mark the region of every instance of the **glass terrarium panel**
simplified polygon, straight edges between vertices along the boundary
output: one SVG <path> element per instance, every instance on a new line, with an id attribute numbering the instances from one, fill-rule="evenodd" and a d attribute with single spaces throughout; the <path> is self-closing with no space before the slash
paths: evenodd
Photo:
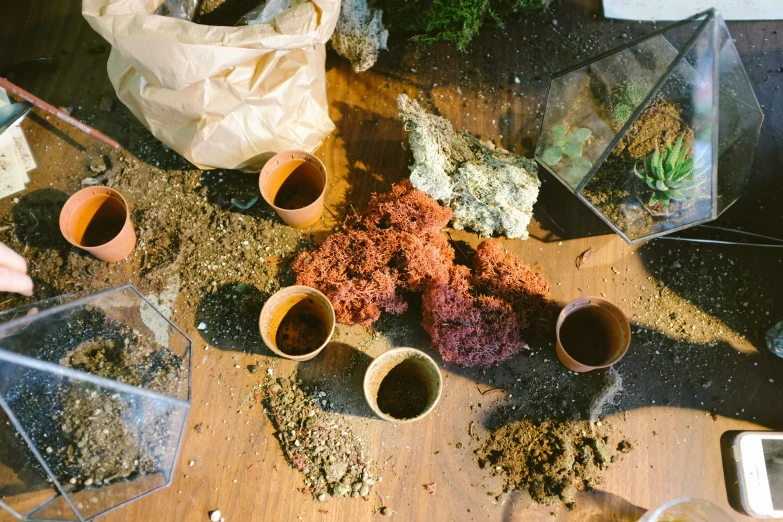
<path id="1" fill-rule="evenodd" d="M 541 137 L 535 154 L 543 165 L 572 190 L 576 189 L 589 173 L 593 165 L 597 163 L 625 124 L 642 104 L 654 86 L 676 59 L 678 53 L 661 35 L 643 41 L 551 80 Z"/>
<path id="2" fill-rule="evenodd" d="M 84 518 L 89 518 L 138 496 L 140 487 L 133 483 L 137 478 L 146 477 L 141 493 L 165 485 L 171 476 L 188 407 L 163 397 L 155 398 L 131 392 L 124 392 L 79 379 L 72 375 L 63 375 L 43 367 L 34 367 L 0 360 L 0 395 L 18 424 L 18 428 L 27 436 L 55 479 L 67 494 Z M 60 509 L 60 503 L 54 502 L 47 510 Z"/>
<path id="3" fill-rule="evenodd" d="M 187 400 L 189 395 L 188 374 L 190 370 L 190 340 L 151 305 L 130 284 L 85 296 L 63 296 L 10 311 L 2 315 L 15 320 L 12 327 L 0 326 L 0 349 L 68 367 L 94 375 L 109 378 L 119 382 L 165 394 L 173 398 Z"/>
<path id="4" fill-rule="evenodd" d="M 7 437 L 25 443 L 26 452 L 9 473 L 0 473 L 0 491 L 10 491 L 3 500 L 7 509 L 23 504 L 29 520 L 76 520 L 72 507 L 87 520 L 154 490 L 170 484 L 190 407 L 190 340 L 141 296 L 132 286 L 127 285 L 84 296 L 64 296 L 5 313 L 0 321 L 0 401 L 9 419 L 8 428 L 15 432 Z M 20 475 L 18 469 L 38 471 L 38 475 L 28 472 Z"/>
<path id="5" fill-rule="evenodd" d="M 586 185 L 580 195 L 629 240 L 633 241 L 714 218 L 713 167 L 714 55 L 710 31 L 706 30 L 700 34 L 686 54 L 688 58 L 674 62 L 674 68 L 647 108 L 632 123 L 619 142 Z"/>
<path id="6" fill-rule="evenodd" d="M 59 493 L 40 464 L 19 433 L 14 427 L 4 410 L 0 408 L 0 501 L 5 509 L 20 517 L 24 516 L 57 497 Z M 72 509 L 67 505 L 49 515 L 48 520 L 78 520 Z"/>
<path id="7" fill-rule="evenodd" d="M 752 160 L 763 120 L 763 116 L 733 41 L 723 20 L 718 19 L 718 43 L 720 51 L 719 134 L 718 187 L 717 210 L 719 214 L 736 201 L 742 194 L 749 178 L 752 164 Z"/>

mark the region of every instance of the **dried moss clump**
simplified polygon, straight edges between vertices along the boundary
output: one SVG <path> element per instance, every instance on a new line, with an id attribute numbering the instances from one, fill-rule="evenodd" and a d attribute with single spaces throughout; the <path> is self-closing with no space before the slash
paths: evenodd
<path id="1" fill-rule="evenodd" d="M 528 239 L 527 229 L 540 188 L 536 163 L 494 146 L 491 142 L 482 142 L 467 132 L 456 133 L 448 121 L 425 110 L 415 101 L 403 94 L 397 99 L 400 117 L 409 133 L 409 140 L 414 156 L 410 179 L 413 185 L 453 209 L 452 225 L 458 229 L 470 229 L 486 237 L 498 234 L 511 238 Z"/>
<path id="2" fill-rule="evenodd" d="M 362 72 L 368 70 L 374 65 L 378 58 L 379 51 L 386 48 L 388 33 L 382 22 L 382 11 L 378 9 L 371 9 L 368 5 L 367 0 L 343 0 L 340 14 L 331 43 L 336 52 L 350 61 L 356 72 Z"/>
<path id="3" fill-rule="evenodd" d="M 399 294 L 399 290 L 422 291 L 428 279 L 445 280 L 454 257 L 454 251 L 439 230 L 448 224 L 452 211 L 439 205 L 425 194 L 417 190 L 406 180 L 395 186 L 390 193 L 373 197 L 365 210 L 346 223 L 345 231 L 331 235 L 314 250 L 301 252 L 295 260 L 292 267 L 297 276 L 297 283 L 317 288 L 327 296 L 334 307 L 337 321 L 343 323 L 368 325 L 379 318 L 381 311 L 398 314 L 407 310 L 407 304 Z"/>
<path id="4" fill-rule="evenodd" d="M 423 296 L 423 324 L 444 360 L 467 366 L 497 364 L 528 348 L 522 337 L 526 330 L 540 330 L 549 324 L 550 316 L 549 285 L 542 275 L 511 254 L 504 253 L 501 245 L 492 241 L 483 241 L 478 248 L 474 260 L 473 273 L 465 266 L 452 266 L 448 281 L 433 280 L 428 284 Z"/>

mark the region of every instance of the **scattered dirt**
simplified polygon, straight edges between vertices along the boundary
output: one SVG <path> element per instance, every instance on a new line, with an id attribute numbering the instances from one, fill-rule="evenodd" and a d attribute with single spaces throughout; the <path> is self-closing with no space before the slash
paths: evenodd
<path id="1" fill-rule="evenodd" d="M 303 474 L 307 492 L 320 501 L 325 501 L 327 493 L 335 498 L 347 496 L 368 498 L 374 485 L 380 478 L 372 475 L 369 461 L 362 444 L 340 415 L 322 411 L 320 402 L 326 403 L 326 392 L 302 387 L 291 380 L 281 378 L 274 381 L 269 379 L 262 385 L 265 410 L 277 429 L 277 437 L 289 464 Z"/>
<path id="2" fill-rule="evenodd" d="M 600 483 L 602 472 L 613 459 L 617 443 L 610 442 L 610 438 L 600 430 L 594 431 L 587 422 L 569 423 L 554 421 L 533 422 L 529 420 L 522 420 L 502 427 L 492 433 L 481 448 L 475 452 L 480 466 L 504 477 L 506 491 L 525 488 L 536 502 L 547 504 L 564 503 L 569 509 L 573 509 L 576 492 L 592 487 Z M 622 447 L 626 448 L 629 443 L 621 441 Z"/>

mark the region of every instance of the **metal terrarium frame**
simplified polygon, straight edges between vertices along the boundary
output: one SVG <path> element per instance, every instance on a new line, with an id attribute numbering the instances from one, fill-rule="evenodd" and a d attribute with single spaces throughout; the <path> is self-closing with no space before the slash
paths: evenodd
<path id="1" fill-rule="evenodd" d="M 654 84 L 641 103 L 637 106 L 581 180 L 574 188 L 546 162 L 542 160 L 543 150 L 541 146 L 546 124 L 546 111 L 539 130 L 539 141 L 535 154 L 536 160 L 571 191 L 615 232 L 630 244 L 634 244 L 675 232 L 714 220 L 735 202 L 737 197 L 718 212 L 718 174 L 720 131 L 719 122 L 720 94 L 722 90 L 720 80 L 721 59 L 720 44 L 720 30 L 725 24 L 717 11 L 713 8 L 679 21 L 562 70 L 551 75 L 547 93 L 547 107 L 550 103 L 550 98 L 555 80 L 604 59 L 693 22 L 700 22 L 692 35 L 678 51 L 676 56 Z M 702 218 L 639 238 L 630 238 L 588 200 L 583 196 L 583 191 L 635 122 L 649 107 L 683 61 L 687 62 L 686 56 L 693 50 L 696 43 L 708 30 L 712 55 L 712 119 L 713 129 L 711 137 L 711 180 L 712 184 L 710 214 Z M 735 98 L 739 102 L 758 112 L 758 123 L 750 154 L 746 156 L 749 169 L 752 162 L 759 136 L 763 116 L 757 99 L 752 89 L 746 72 L 740 61 L 739 69 L 756 106 Z"/>

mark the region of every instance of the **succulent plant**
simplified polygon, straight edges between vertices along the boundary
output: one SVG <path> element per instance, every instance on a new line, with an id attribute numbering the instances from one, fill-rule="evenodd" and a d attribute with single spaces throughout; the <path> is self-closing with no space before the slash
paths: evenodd
<path id="1" fill-rule="evenodd" d="M 544 151 L 542 157 L 542 161 L 547 164 L 553 166 L 559 163 L 564 155 L 568 157 L 571 163 L 571 167 L 568 175 L 576 181 L 580 180 L 592 167 L 592 163 L 586 158 L 582 157 L 583 147 L 585 141 L 592 135 L 592 131 L 587 128 L 579 128 L 568 134 L 563 125 L 555 125 L 552 129 L 552 146 Z"/>
<path id="2" fill-rule="evenodd" d="M 702 169 L 703 161 L 696 162 L 693 157 L 687 158 L 690 150 L 689 146 L 682 147 L 684 135 L 680 135 L 672 148 L 671 143 L 667 144 L 663 153 L 657 147 L 651 156 L 644 159 L 644 169 L 641 173 L 634 165 L 634 173 L 653 191 L 648 203 L 648 207 L 660 202 L 667 212 L 671 201 L 682 201 L 696 195 L 696 190 L 706 179 L 703 175 L 706 169 Z"/>
<path id="3" fill-rule="evenodd" d="M 620 127 L 626 123 L 635 110 L 644 100 L 650 89 L 650 85 L 645 82 L 625 82 L 619 86 L 615 93 L 613 101 L 613 107 L 611 116 L 613 125 Z"/>

